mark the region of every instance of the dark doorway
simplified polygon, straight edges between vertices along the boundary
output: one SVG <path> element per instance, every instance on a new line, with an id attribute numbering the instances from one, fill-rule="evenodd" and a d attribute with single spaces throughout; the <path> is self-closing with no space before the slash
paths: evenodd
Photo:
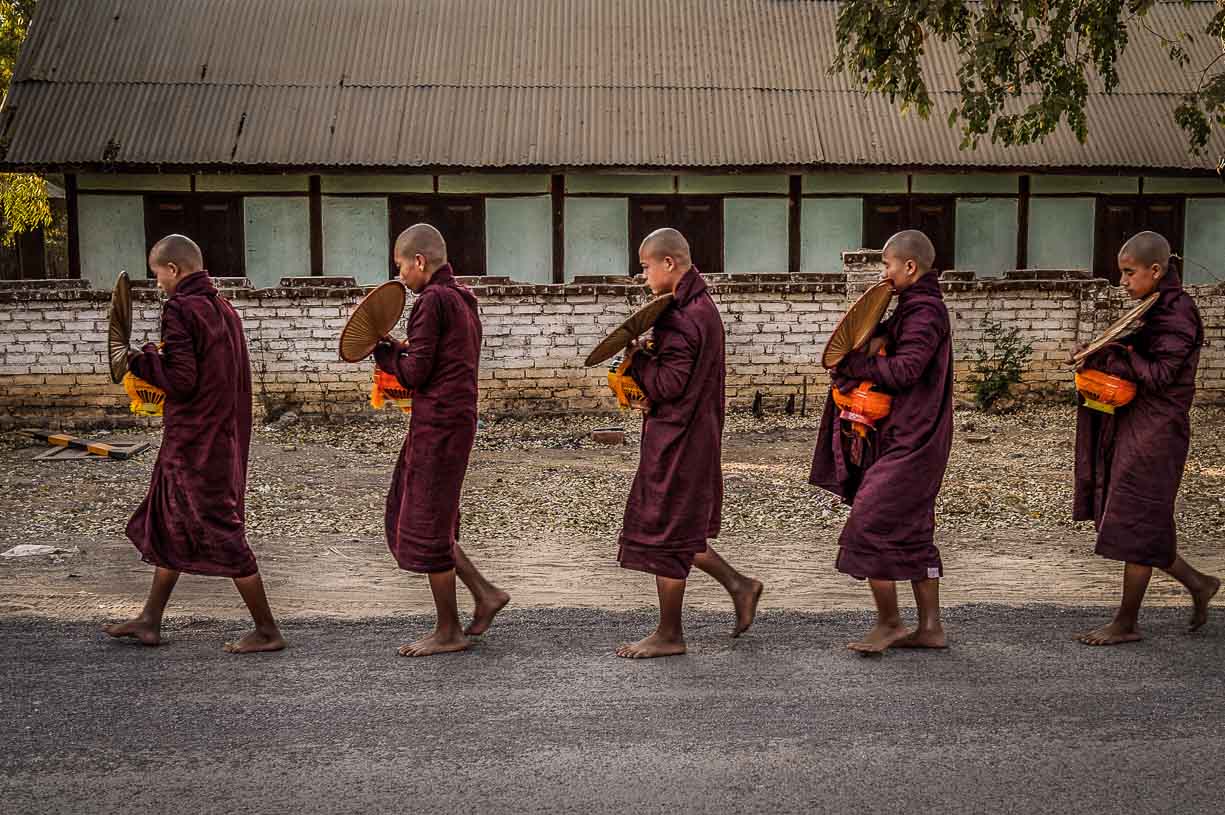
<path id="1" fill-rule="evenodd" d="M 922 230 L 932 241 L 936 254 L 934 268 L 938 270 L 952 269 L 955 257 L 955 198 L 951 196 L 871 196 L 864 199 L 864 245 L 869 248 L 882 248 L 890 236 L 907 228 Z"/>
<path id="2" fill-rule="evenodd" d="M 390 239 L 388 252 L 390 277 L 396 277 L 394 261 L 391 257 L 396 239 L 403 230 L 418 223 L 429 223 L 441 232 L 447 245 L 448 258 L 457 276 L 482 276 L 486 274 L 486 252 L 484 199 L 476 197 L 439 196 L 393 196 L 390 200 Z"/>
<path id="3" fill-rule="evenodd" d="M 655 229 L 672 227 L 681 231 L 689 242 L 694 265 L 704 274 L 720 274 L 723 270 L 723 210 L 721 198 L 710 196 L 664 196 L 635 196 L 630 198 L 629 234 L 630 274 L 635 275 L 641 271 L 638 259 L 638 250 L 643 239 Z"/>
<path id="4" fill-rule="evenodd" d="M 201 248 L 206 268 L 213 277 L 245 277 L 245 263 L 242 197 L 237 195 L 202 193 L 189 194 L 162 194 L 145 196 L 146 251 L 150 250 L 155 242 L 170 234 L 183 234 L 195 241 Z"/>
<path id="5" fill-rule="evenodd" d="M 1168 240 L 1174 252 L 1181 254 L 1183 246 L 1184 218 L 1184 198 L 1121 197 L 1099 197 L 1097 203 L 1094 248 L 1094 275 L 1117 285 L 1119 281 L 1117 254 L 1127 239 L 1142 231 L 1150 230 L 1160 233 Z"/>

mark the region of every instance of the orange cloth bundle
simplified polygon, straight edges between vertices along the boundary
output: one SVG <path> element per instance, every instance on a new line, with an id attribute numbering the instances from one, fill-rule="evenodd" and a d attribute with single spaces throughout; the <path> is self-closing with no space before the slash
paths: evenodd
<path id="1" fill-rule="evenodd" d="M 411 414 L 411 392 L 403 387 L 395 377 L 376 367 L 370 396 L 370 404 L 375 409 L 382 409 L 388 402 L 399 407 L 404 414 Z"/>
<path id="2" fill-rule="evenodd" d="M 1086 407 L 1112 415 L 1118 407 L 1125 406 L 1133 400 L 1136 394 L 1136 385 L 1127 380 L 1094 369 L 1087 369 L 1075 373 L 1075 383 L 1078 391 L 1084 399 Z"/>
<path id="3" fill-rule="evenodd" d="M 840 418 L 852 423 L 853 431 L 861 437 L 866 437 L 867 433 L 875 427 L 875 423 L 888 415 L 891 408 L 891 396 L 873 389 L 874 383 L 865 380 L 860 382 L 857 387 L 848 394 L 844 394 L 835 387 L 832 392 L 835 404 L 841 409 Z"/>
<path id="4" fill-rule="evenodd" d="M 614 361 L 607 374 L 608 383 L 616 398 L 621 409 L 633 409 L 643 411 L 649 411 L 650 404 L 640 386 L 633 379 L 628 372 L 630 361 L 629 357 L 622 359 L 618 357 Z"/>
<path id="5" fill-rule="evenodd" d="M 122 384 L 130 399 L 129 409 L 134 414 L 142 416 L 162 416 L 166 393 L 159 388 L 135 376 L 130 371 L 123 375 Z"/>

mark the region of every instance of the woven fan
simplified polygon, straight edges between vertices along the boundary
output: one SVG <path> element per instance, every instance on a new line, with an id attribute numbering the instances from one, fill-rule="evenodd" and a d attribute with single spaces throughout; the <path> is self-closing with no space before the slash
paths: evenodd
<path id="1" fill-rule="evenodd" d="M 1093 340 L 1082 350 L 1074 354 L 1072 358 L 1074 363 L 1078 365 L 1091 355 L 1095 353 L 1108 344 L 1126 336 L 1138 328 L 1142 317 L 1156 302 L 1160 296 L 1160 292 L 1153 292 L 1114 323 L 1101 334 Z"/>
<path id="2" fill-rule="evenodd" d="M 893 288 L 888 282 L 883 281 L 874 285 L 862 294 L 838 322 L 822 354 L 822 366 L 828 370 L 832 370 L 852 351 L 861 347 L 871 338 L 887 309 L 892 298 Z"/>
<path id="3" fill-rule="evenodd" d="M 126 271 L 121 271 L 113 288 L 108 318 L 107 351 L 112 381 L 117 384 L 122 383 L 128 368 L 127 356 L 129 351 L 132 328 L 132 306 L 130 281 Z"/>
<path id="4" fill-rule="evenodd" d="M 609 359 L 626 348 L 630 343 L 649 329 L 673 300 L 673 294 L 668 293 L 653 299 L 640 308 L 605 338 L 586 358 L 585 365 L 590 366 L 599 364 Z"/>
<path id="5" fill-rule="evenodd" d="M 381 340 L 388 335 L 402 315 L 406 301 L 406 289 L 399 281 L 393 280 L 382 284 L 365 296 L 350 316 L 341 333 L 339 343 L 340 358 L 348 362 L 358 362 L 369 356 Z"/>

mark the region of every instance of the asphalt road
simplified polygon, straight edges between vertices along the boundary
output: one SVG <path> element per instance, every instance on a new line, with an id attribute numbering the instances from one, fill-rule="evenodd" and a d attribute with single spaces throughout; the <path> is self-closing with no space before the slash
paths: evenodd
<path id="1" fill-rule="evenodd" d="M 1107 650 L 1079 646 L 1068 635 L 1101 620 L 1104 610 L 963 606 L 947 615 L 954 649 L 946 653 L 893 652 L 881 658 L 860 658 L 842 648 L 868 621 L 866 613 L 770 613 L 741 641 L 724 637 L 729 615 L 692 614 L 688 657 L 635 663 L 610 655 L 613 644 L 644 632 L 649 614 L 580 610 L 530 610 L 507 614 L 473 652 L 413 661 L 395 656 L 395 646 L 422 626 L 422 618 L 382 618 L 358 622 L 296 621 L 285 627 L 293 647 L 282 654 L 235 657 L 219 651 L 222 639 L 242 630 L 233 623 L 179 618 L 167 627 L 168 645 L 155 650 L 105 641 L 91 624 L 0 618 L 0 812 L 16 813 L 619 812 L 1208 813 L 1223 810 L 1225 623 L 1215 619 L 1200 636 L 1182 634 L 1182 610 L 1149 613 L 1146 642 Z"/>

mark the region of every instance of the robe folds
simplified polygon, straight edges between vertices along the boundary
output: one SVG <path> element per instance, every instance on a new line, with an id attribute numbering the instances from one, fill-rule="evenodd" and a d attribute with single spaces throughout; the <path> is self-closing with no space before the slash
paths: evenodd
<path id="1" fill-rule="evenodd" d="M 383 344 L 375 352 L 376 364 L 413 393 L 409 430 L 394 471 L 386 503 L 385 528 L 388 546 L 401 569 L 421 573 L 443 572 L 455 568 L 454 547 L 458 538 L 460 496 L 477 426 L 478 372 L 482 333 L 476 297 L 456 281 L 450 265 L 440 266 L 416 297 L 408 321 L 408 343 Z"/>
<path id="2" fill-rule="evenodd" d="M 643 420 L 639 466 L 628 497 L 619 544 L 620 566 L 675 579 L 686 579 L 696 555 L 706 550 L 707 540 L 719 536 L 723 493 L 721 442 L 725 413 L 725 335 L 721 316 L 698 269 L 692 268 L 679 280 L 673 301 L 654 324 L 654 351 L 639 350 L 633 355 L 629 371 L 652 405 Z"/>
<path id="3" fill-rule="evenodd" d="M 1093 520 L 1097 530 L 1096 554 L 1106 558 L 1162 568 L 1170 567 L 1177 556 L 1174 506 L 1190 444 L 1189 411 L 1194 398 L 1196 373 L 1204 334 L 1202 320 L 1192 297 L 1184 291 L 1175 269 L 1170 269 L 1159 282 L 1160 299 L 1145 315 L 1139 332 L 1092 355 L 1083 366 L 1132 381 L 1137 388 L 1134 400 L 1111 415 L 1087 408 L 1080 399 L 1076 425 L 1074 520 Z"/>
<path id="4" fill-rule="evenodd" d="M 928 273 L 899 294 L 895 310 L 878 328 L 877 335 L 885 337 L 887 357 L 869 357 L 861 351 L 850 353 L 837 370 L 838 378 L 867 379 L 892 395 L 891 411 L 870 434 L 859 466 L 850 461 L 850 440 L 831 395 L 826 400 L 809 482 L 837 495 L 852 508 L 840 537 L 836 568 L 858 579 L 917 580 L 942 577 L 943 568 L 938 548 L 934 545 L 935 503 L 949 459 L 953 428 L 953 363 L 949 317 L 935 273 Z"/>
<path id="5" fill-rule="evenodd" d="M 245 577 L 257 573 L 256 560 L 245 537 L 245 491 L 252 419 L 252 389 L 248 351 L 240 317 L 231 304 L 218 294 L 207 272 L 201 271 L 182 280 L 163 306 L 161 324 L 162 349 L 149 343 L 130 360 L 131 373 L 166 392 L 163 408 L 163 436 L 147 495 L 127 525 L 126 533 L 147 563 L 198 575 Z"/>

